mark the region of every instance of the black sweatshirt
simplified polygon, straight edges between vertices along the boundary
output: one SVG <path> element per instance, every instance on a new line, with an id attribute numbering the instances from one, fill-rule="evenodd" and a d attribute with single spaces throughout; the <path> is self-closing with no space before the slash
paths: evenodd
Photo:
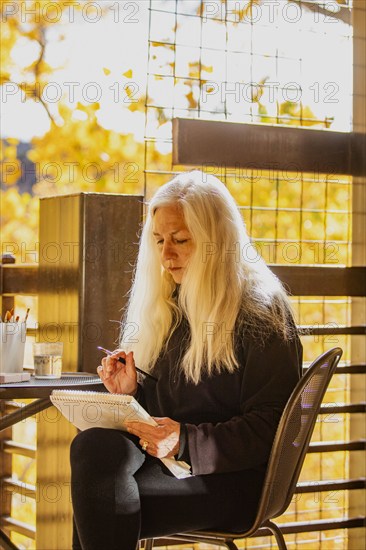
<path id="1" fill-rule="evenodd" d="M 145 377 L 136 396 L 152 416 L 169 417 L 183 425 L 178 458 L 190 461 L 192 473 L 197 475 L 253 469 L 263 470 L 266 465 L 278 423 L 284 407 L 301 374 L 302 356 L 302 346 L 297 336 L 286 343 L 278 334 L 272 334 L 262 343 L 257 339 L 236 332 L 235 351 L 239 366 L 233 373 L 224 372 L 205 377 L 196 385 L 186 380 L 179 366 L 189 339 L 189 326 L 185 319 L 171 336 L 166 352 L 160 356 L 151 373 L 158 378 L 157 383 Z"/>

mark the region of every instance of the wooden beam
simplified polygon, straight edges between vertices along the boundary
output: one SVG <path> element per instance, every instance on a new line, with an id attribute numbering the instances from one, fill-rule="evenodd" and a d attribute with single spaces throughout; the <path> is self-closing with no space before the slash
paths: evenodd
<path id="1" fill-rule="evenodd" d="M 360 267 L 341 268 L 335 267 L 322 267 L 300 266 L 293 265 L 289 266 L 283 266 L 273 265 L 269 267 L 276 274 L 286 287 L 291 294 L 299 296 L 304 296 L 308 295 L 313 296 L 364 296 L 366 293 L 366 267 Z M 38 266 L 8 266 L 6 267 L 2 266 L 3 293 L 8 295 L 15 294 L 36 294 L 38 287 Z"/>
<path id="2" fill-rule="evenodd" d="M 330 405 L 324 404 L 322 405 L 318 414 L 324 415 L 335 414 L 343 414 L 347 413 L 352 414 L 366 413 L 366 402 L 361 402 L 359 403 L 352 403 L 341 405 Z"/>
<path id="3" fill-rule="evenodd" d="M 6 295 L 18 294 L 23 295 L 36 295 L 38 292 L 38 265 L 0 265 L 1 273 L 1 279 L 2 283 L 1 288 L 1 294 Z"/>
<path id="4" fill-rule="evenodd" d="M 339 441 L 329 442 L 325 441 L 323 442 L 316 442 L 310 443 L 307 453 L 337 452 L 338 451 L 362 451 L 366 449 L 366 439 L 359 439 L 361 440 L 347 441 Z"/>
<path id="5" fill-rule="evenodd" d="M 365 478 L 360 478 L 356 479 L 340 479 L 325 481 L 324 480 L 307 482 L 302 482 L 297 485 L 295 489 L 295 493 L 300 494 L 308 493 L 321 492 L 347 490 L 351 490 L 364 489 L 366 486 L 366 482 Z"/>
<path id="6" fill-rule="evenodd" d="M 366 47 L 366 0 L 354 0 L 351 11 L 352 19 L 353 80 L 352 93 L 352 123 L 354 131 L 360 133 L 364 136 L 360 159 L 364 166 L 363 175 L 353 178 L 352 185 L 352 248 L 351 253 L 353 266 L 366 266 L 366 126 Z M 349 355 L 351 362 L 366 361 L 366 353 L 365 338 L 351 337 L 348 346 L 350 351 Z M 364 398 L 366 394 L 366 376 L 351 377 L 349 389 L 349 400 L 356 402 Z M 351 304 L 351 325 L 357 325 L 365 322 L 366 314 L 366 300 L 358 298 L 353 298 Z M 363 492 L 358 491 L 349 495 L 348 508 L 352 515 L 365 514 L 365 496 Z M 349 453 L 349 460 L 348 469 L 350 477 L 359 477 L 365 474 L 365 461 L 360 459 L 360 453 Z M 365 420 L 360 414 L 352 417 L 349 427 L 349 439 L 357 439 L 365 435 Z M 348 533 L 348 548 L 353 549 L 365 547 L 365 532 L 361 530 L 354 530 Z"/>
<path id="7" fill-rule="evenodd" d="M 337 367 L 334 374 L 342 374 L 340 375 L 347 374 L 355 375 L 358 374 L 365 375 L 366 373 L 366 364 L 359 363 L 361 364 L 353 364 L 340 367 L 338 365 Z"/>
<path id="8" fill-rule="evenodd" d="M 366 267 L 351 267 L 347 268 L 329 267 L 285 266 L 277 266 L 273 265 L 269 267 L 278 277 L 292 295 L 301 296 L 365 296 L 366 292 Z"/>
<path id="9" fill-rule="evenodd" d="M 173 122 L 173 163 L 179 165 L 199 166 L 209 172 L 218 174 L 220 166 L 261 170 L 280 170 L 288 172 L 312 172 L 333 175 L 337 174 L 352 175 L 360 175 L 364 169 L 362 158 L 363 135 L 359 134 L 279 126 L 259 125 L 218 121 L 209 121 L 198 119 L 187 119 L 175 118 Z"/>

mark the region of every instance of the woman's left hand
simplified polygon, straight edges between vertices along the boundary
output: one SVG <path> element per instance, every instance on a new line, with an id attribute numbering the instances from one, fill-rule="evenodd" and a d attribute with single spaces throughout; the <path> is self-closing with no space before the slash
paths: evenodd
<path id="1" fill-rule="evenodd" d="M 149 454 L 158 458 L 165 458 L 172 457 L 179 452 L 179 447 L 180 423 L 177 422 L 167 417 L 154 418 L 158 425 L 156 427 L 143 422 L 130 422 L 126 423 L 128 432 L 133 434 L 140 438 L 139 445 Z"/>

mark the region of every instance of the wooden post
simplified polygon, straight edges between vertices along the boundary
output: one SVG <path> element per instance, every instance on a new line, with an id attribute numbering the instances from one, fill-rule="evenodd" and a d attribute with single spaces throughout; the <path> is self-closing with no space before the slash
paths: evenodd
<path id="1" fill-rule="evenodd" d="M 14 296 L 9 296 L 3 295 L 3 283 L 2 279 L 3 275 L 3 271 L 1 267 L 1 283 L 0 281 L 1 287 L 1 315 L 3 320 L 6 312 L 11 310 L 14 306 Z M 1 265 L 8 264 L 15 264 L 15 257 L 10 254 L 4 254 L 1 258 Z"/>
<path id="2" fill-rule="evenodd" d="M 366 151 L 366 7 L 365 0 L 353 0 L 353 67 L 354 71 L 353 100 L 353 131 L 362 136 L 363 142 L 362 151 Z M 362 173 L 358 176 L 353 178 L 353 208 L 352 243 L 352 266 L 366 266 L 366 158 L 363 152 Z M 350 491 L 349 498 L 349 515 L 354 517 L 365 514 L 366 504 L 364 491 Z M 366 392 L 365 377 L 361 375 L 351 377 L 351 401 L 356 403 L 364 401 Z M 366 315 L 366 298 L 352 298 L 352 325 L 360 325 L 365 323 Z M 357 478 L 365 476 L 365 463 L 361 452 L 350 453 L 349 478 Z M 353 336 L 351 340 L 352 362 L 357 364 L 365 361 L 365 336 Z M 364 415 L 352 415 L 350 425 L 350 440 L 365 438 L 365 424 Z M 348 533 L 348 550 L 358 550 L 365 547 L 365 529 L 351 529 Z"/>
<path id="3" fill-rule="evenodd" d="M 142 197 L 91 193 L 81 193 L 73 195 L 52 197 L 41 200 L 40 217 L 39 310 L 39 323 L 37 339 L 41 341 L 64 341 L 63 371 L 84 371 L 95 372 L 103 355 L 96 349 L 97 345 L 113 348 L 117 346 L 118 330 L 122 307 L 131 283 L 132 272 L 138 246 L 138 233 L 142 217 Z M 38 415 L 37 442 L 37 505 L 36 544 L 37 550 L 59 550 L 71 547 L 72 512 L 70 490 L 69 446 L 77 430 L 57 413 L 53 407 Z"/>
<path id="4" fill-rule="evenodd" d="M 4 488 L 3 483 L 3 479 L 12 476 L 12 456 L 4 451 L 4 441 L 12 439 L 12 427 L 0 432 L 0 526 L 1 524 L 2 517 L 10 516 L 11 512 L 11 493 Z M 3 416 L 6 412 L 6 402 L 0 400 L 0 416 Z"/>
<path id="5" fill-rule="evenodd" d="M 12 427 L 0 432 L 0 498 L 1 502 L 0 507 L 0 524 L 2 516 L 7 516 L 11 514 L 11 493 L 4 489 L 2 480 L 7 477 L 12 477 L 12 458 L 10 454 L 4 452 L 4 441 L 12 439 Z M 10 310 L 14 305 L 14 296 L 3 296 L 2 293 L 3 289 L 2 280 L 1 281 L 1 313 L 3 320 L 7 310 Z M 15 264 L 15 257 L 11 255 L 7 254 L 2 256 L 1 261 L 2 264 Z M 0 400 L 0 417 L 6 413 L 6 402 Z"/>

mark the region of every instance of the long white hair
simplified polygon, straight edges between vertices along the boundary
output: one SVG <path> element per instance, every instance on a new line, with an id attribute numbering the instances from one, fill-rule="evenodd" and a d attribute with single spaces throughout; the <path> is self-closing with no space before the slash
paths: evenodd
<path id="1" fill-rule="evenodd" d="M 150 370 L 167 344 L 171 335 L 184 316 L 188 322 L 190 330 L 189 344 L 180 363 L 187 379 L 197 384 L 204 373 L 209 375 L 224 369 L 232 372 L 238 365 L 235 355 L 234 332 L 238 330 L 264 341 L 267 335 L 274 332 L 281 334 L 284 340 L 289 338 L 293 327 L 288 299 L 282 285 L 257 254 L 248 237 L 243 219 L 233 198 L 223 183 L 214 176 L 196 170 L 180 174 L 157 190 L 150 202 L 146 221 L 142 232 L 136 268 L 126 313 L 122 327 L 121 347 L 126 350 L 133 350 L 137 367 Z M 153 235 L 153 220 L 158 207 L 176 205 L 181 208 L 185 222 L 193 240 L 193 251 L 177 294 L 177 286 L 169 272 L 162 267 L 159 251 Z"/>

